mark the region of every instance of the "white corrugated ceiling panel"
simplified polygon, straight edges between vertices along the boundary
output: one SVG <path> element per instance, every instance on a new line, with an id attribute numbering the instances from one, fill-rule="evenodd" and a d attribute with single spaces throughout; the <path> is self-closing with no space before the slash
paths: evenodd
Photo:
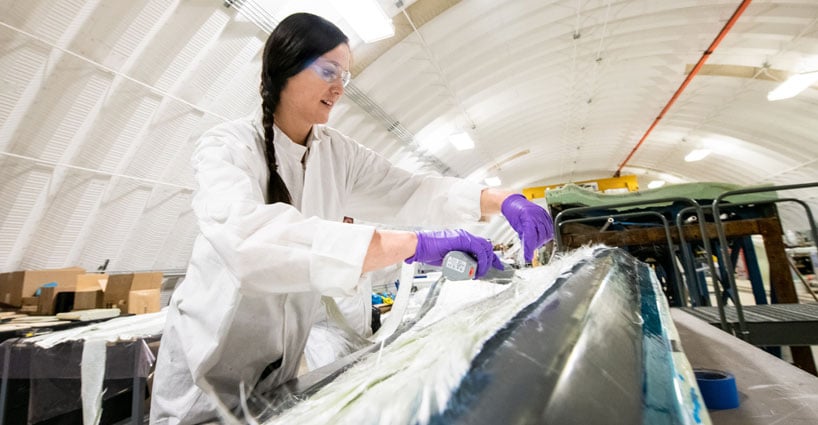
<path id="1" fill-rule="evenodd" d="M 510 188 L 607 177 L 623 165 L 625 173 L 638 173 L 643 184 L 660 177 L 669 181 L 721 181 L 742 184 L 787 184 L 818 181 L 818 91 L 814 86 L 793 99 L 769 103 L 765 95 L 789 74 L 818 68 L 818 2 L 811 0 L 754 0 L 630 160 L 626 159 L 741 2 L 737 0 L 516 0 L 410 1 L 399 11 L 390 0 L 381 1 L 393 15 L 398 36 L 366 47 L 351 33 L 356 74 L 345 98 L 337 105 L 329 123 L 404 167 L 475 179 L 496 175 Z M 250 114 L 258 104 L 258 75 L 265 32 L 219 0 L 149 0 L 133 2 L 98 0 L 9 0 L 0 3 L 0 269 L 70 265 L 93 268 L 110 257 L 114 269 L 184 268 L 196 223 L 188 205 L 194 185 L 188 163 L 197 136 L 220 121 Z M 337 21 L 339 14 L 327 1 L 243 0 L 262 3 L 272 15 L 305 6 Z M 473 151 L 456 151 L 445 139 L 458 130 L 471 131 L 478 146 Z M 703 147 L 713 150 L 702 162 L 684 162 L 687 152 Z M 492 222 L 482 230 L 509 238 L 508 228 Z M 781 207 L 790 222 L 797 221 L 797 208 Z M 794 194 L 816 203 L 816 189 Z"/>
<path id="2" fill-rule="evenodd" d="M 2 168 L 0 257 L 3 269 L 31 268 L 79 265 L 92 270 L 109 258 L 112 270 L 184 269 L 196 226 L 189 205 L 193 187 L 189 164 L 193 144 L 200 133 L 221 121 L 251 113 L 257 100 L 258 52 L 265 36 L 256 26 L 231 21 L 231 11 L 209 0 L 189 1 L 119 2 L 3 2 L 0 35 L 3 48 L 0 71 L 4 77 L 0 96 Z"/>

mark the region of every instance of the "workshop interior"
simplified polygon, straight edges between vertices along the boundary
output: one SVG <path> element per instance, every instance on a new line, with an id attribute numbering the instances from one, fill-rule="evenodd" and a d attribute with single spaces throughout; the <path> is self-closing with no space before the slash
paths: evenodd
<path id="1" fill-rule="evenodd" d="M 818 0 L 0 0 L 0 424 L 564 424 L 818 424 L 818 224 Z M 303 217 L 305 225 L 278 227 L 262 238 L 233 220 L 235 210 L 292 221 L 298 204 L 249 206 L 244 199 L 203 200 L 204 181 L 233 193 L 256 192 L 254 180 L 198 179 L 207 165 L 201 140 L 213 142 L 212 129 L 243 119 L 257 121 L 262 146 L 268 131 L 285 144 L 284 113 L 267 113 L 266 46 L 281 22 L 298 13 L 317 15 L 344 32 L 349 60 L 321 76 L 316 57 L 287 77 L 281 96 L 309 96 L 308 91 L 291 94 L 297 78 L 332 88 L 325 125 L 361 152 L 385 160 L 402 173 L 453 182 L 450 193 L 402 203 L 404 189 L 360 193 L 338 202 L 338 218 Z M 239 310 L 269 293 L 218 280 L 244 266 L 270 286 L 300 274 L 323 280 L 342 279 L 340 261 L 359 261 L 371 232 L 417 235 L 417 260 L 423 235 L 449 235 L 445 229 L 459 229 L 490 243 L 491 267 L 475 254 L 454 248 L 436 261 L 399 260 L 356 275 L 364 333 L 351 322 L 341 294 L 313 286 L 292 291 L 280 308 L 300 312 L 299 321 L 265 327 L 279 316 L 241 316 L 248 332 L 313 329 L 290 367 L 283 353 L 255 379 L 225 393 L 192 365 L 190 387 L 210 398 L 216 416 L 204 421 L 190 413 L 180 422 L 158 418 L 157 364 L 221 351 L 204 334 L 233 341 L 223 328 L 173 327 L 173 337 L 191 341 L 181 353 L 162 346 L 168 323 L 196 315 L 187 302 L 220 315 L 225 304 Z M 547 233 L 530 256 L 531 240 L 504 207 L 438 224 L 400 219 L 465 199 L 483 205 L 460 187 L 520 194 L 508 197 L 545 211 Z M 236 247 L 236 259 L 196 270 L 195 283 L 225 284 L 224 295 L 197 298 L 192 273 L 204 237 L 213 253 Z M 273 173 L 242 156 L 256 148 L 254 143 L 222 154 L 226 164 L 258 173 L 263 188 Z M 316 126 L 301 158 L 303 190 L 312 190 L 308 157 L 324 155 Z M 243 249 L 287 237 L 289 251 L 253 257 Z M 309 353 L 318 338 L 339 347 L 330 357 Z M 288 303 L 308 297 L 321 321 Z M 268 389 L 259 383 L 291 367 L 291 376 Z M 229 242 L 213 241 L 214 221 L 221 233 L 240 228 Z M 348 196 L 327 181 L 321 200 Z M 348 242 L 343 259 L 319 255 Z M 332 232 L 361 229 L 347 240 Z M 270 147 L 256 159 L 270 165 Z M 303 210 L 318 201 L 304 196 Z M 312 254 L 308 265 L 297 252 Z"/>

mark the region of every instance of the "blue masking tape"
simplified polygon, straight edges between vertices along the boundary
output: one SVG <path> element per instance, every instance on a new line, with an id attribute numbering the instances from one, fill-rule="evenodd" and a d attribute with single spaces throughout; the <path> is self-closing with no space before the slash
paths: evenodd
<path id="1" fill-rule="evenodd" d="M 708 409 L 718 410 L 721 409 L 731 409 L 739 406 L 738 393 L 734 376 L 729 373 L 717 370 L 703 369 L 694 369 L 694 373 L 702 396 Z"/>

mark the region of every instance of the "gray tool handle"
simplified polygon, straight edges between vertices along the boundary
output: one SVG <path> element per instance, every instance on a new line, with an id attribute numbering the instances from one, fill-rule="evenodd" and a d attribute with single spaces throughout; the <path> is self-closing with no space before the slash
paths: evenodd
<path id="1" fill-rule="evenodd" d="M 442 264 L 442 272 L 443 276 L 450 280 L 467 280 L 472 279 L 475 277 L 477 266 L 477 261 L 470 255 L 462 251 L 450 251 L 444 258 Z"/>
<path id="2" fill-rule="evenodd" d="M 477 261 L 468 253 L 461 251 L 450 251 L 444 258 L 442 264 L 442 276 L 449 280 L 467 280 L 474 279 L 477 269 Z M 480 279 L 502 284 L 506 284 L 510 282 L 514 274 L 514 269 L 508 268 L 505 270 L 501 270 L 491 267 L 489 271 Z"/>

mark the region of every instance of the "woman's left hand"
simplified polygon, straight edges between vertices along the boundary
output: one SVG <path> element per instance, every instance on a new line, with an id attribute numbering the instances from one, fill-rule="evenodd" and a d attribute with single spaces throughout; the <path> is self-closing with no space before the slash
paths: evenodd
<path id="1" fill-rule="evenodd" d="M 512 227 L 518 234 L 523 244 L 525 262 L 531 263 L 534 250 L 540 247 L 552 239 L 554 235 L 553 220 L 546 210 L 540 206 L 527 200 L 526 197 L 520 194 L 513 194 L 504 200 L 501 207 L 501 211 Z"/>

